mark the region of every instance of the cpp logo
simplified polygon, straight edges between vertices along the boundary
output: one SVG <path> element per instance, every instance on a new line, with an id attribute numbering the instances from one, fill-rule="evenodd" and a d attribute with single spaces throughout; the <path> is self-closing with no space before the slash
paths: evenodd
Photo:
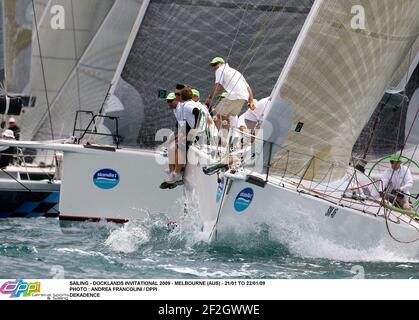
<path id="1" fill-rule="evenodd" d="M 236 211 L 240 213 L 245 211 L 251 204 L 253 200 L 254 196 L 254 192 L 252 188 L 247 188 L 240 192 L 236 198 L 234 205 Z"/>
<path id="2" fill-rule="evenodd" d="M 225 180 L 224 177 L 222 177 L 220 182 L 217 187 L 216 202 L 219 203 L 222 197 L 223 192 L 225 184 Z"/>
<path id="3" fill-rule="evenodd" d="M 115 171 L 111 169 L 102 169 L 95 173 L 93 178 L 93 182 L 98 188 L 106 190 L 109 190 L 114 188 L 119 184 L 120 180 L 119 174 Z"/>
<path id="4" fill-rule="evenodd" d="M 22 294 L 23 296 L 24 297 L 31 297 L 33 294 L 42 292 L 41 291 L 41 283 L 39 282 L 31 282 L 33 283 L 22 281 L 24 280 L 18 280 L 14 281 L 9 281 L 4 283 L 0 288 L 0 292 L 1 294 L 10 295 L 10 298 L 19 298 Z"/>

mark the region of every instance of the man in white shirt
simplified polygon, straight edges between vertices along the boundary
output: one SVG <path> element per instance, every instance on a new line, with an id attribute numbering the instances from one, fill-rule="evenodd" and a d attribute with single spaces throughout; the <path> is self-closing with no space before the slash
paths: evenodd
<path id="1" fill-rule="evenodd" d="M 381 180 L 383 184 L 384 189 L 382 194 L 386 194 L 386 198 L 390 201 L 395 203 L 398 206 L 406 210 L 410 210 L 411 208 L 408 198 L 410 194 L 410 190 L 413 186 L 413 178 L 410 169 L 406 166 L 402 164 L 400 156 L 396 155 L 390 158 L 392 168 L 385 171 L 384 175 L 383 175 Z"/>
<path id="2" fill-rule="evenodd" d="M 222 87 L 227 93 L 226 97 L 221 101 L 216 104 L 215 111 L 222 117 L 234 116 L 239 115 L 246 100 L 249 104 L 249 106 L 253 111 L 255 107 L 253 100 L 253 91 L 242 74 L 238 71 L 232 68 L 227 64 L 226 64 L 224 59 L 220 57 L 216 57 L 210 62 L 215 72 L 215 83 L 205 103 L 210 108 L 212 100 Z"/>
<path id="3" fill-rule="evenodd" d="M 170 162 L 169 169 L 169 175 L 165 182 L 161 183 L 160 189 L 172 189 L 179 185 L 183 185 L 183 176 L 182 171 L 186 163 L 186 155 L 190 141 L 186 140 L 190 131 L 196 127 L 200 112 L 198 105 L 192 100 L 192 90 L 189 88 L 185 88 L 180 91 L 180 95 L 175 95 L 169 94 L 167 100 L 168 104 L 172 109 L 175 105 L 175 100 L 171 100 L 175 97 L 179 96 L 181 100 L 176 106 L 175 113 L 178 123 L 178 131 L 175 139 L 175 143 L 171 143 L 169 149 L 169 158 Z M 170 155 L 174 155 L 174 162 L 173 160 L 173 156 Z"/>
<path id="4" fill-rule="evenodd" d="M 173 133 L 169 138 L 167 142 L 166 143 L 168 153 L 169 163 L 169 177 L 172 175 L 175 170 L 177 161 L 177 133 Z M 173 112 L 175 116 L 177 121 L 180 121 L 180 114 L 178 113 L 179 109 L 178 107 L 180 103 L 179 100 L 176 95 L 174 92 L 167 94 L 166 100 L 170 108 Z"/>
<path id="5" fill-rule="evenodd" d="M 265 113 L 267 107 L 270 100 L 270 96 L 259 101 L 256 99 L 254 99 L 255 106 L 254 110 L 249 109 L 244 115 L 245 120 L 247 128 L 252 132 L 259 128 L 263 120 Z"/>
<path id="6" fill-rule="evenodd" d="M 193 97 L 192 99 L 197 105 L 200 109 L 201 113 L 207 120 L 207 124 L 209 132 L 210 137 L 207 137 L 207 143 L 209 143 L 211 139 L 215 138 L 218 133 L 218 132 L 212 117 L 208 109 L 208 107 L 200 102 L 200 93 L 197 89 L 193 89 L 192 91 Z"/>

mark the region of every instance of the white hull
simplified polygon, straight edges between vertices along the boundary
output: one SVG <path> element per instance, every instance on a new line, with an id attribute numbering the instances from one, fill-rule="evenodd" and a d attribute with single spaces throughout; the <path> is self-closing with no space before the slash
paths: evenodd
<path id="1" fill-rule="evenodd" d="M 385 250 L 402 252 L 409 257 L 419 257 L 419 242 L 412 244 L 401 244 L 394 240 L 389 234 L 384 216 L 377 216 L 334 204 L 307 194 L 297 192 L 295 187 L 289 186 L 274 177 L 264 188 L 250 184 L 242 180 L 233 180 L 225 178 L 224 186 L 219 187 L 216 177 L 206 177 L 200 167 L 196 166 L 188 171 L 199 181 L 206 179 L 204 184 L 200 183 L 194 192 L 200 203 L 200 213 L 204 226 L 204 231 L 211 241 L 223 239 L 227 239 L 231 233 L 241 234 L 257 230 L 257 226 L 266 226 L 274 233 L 278 240 L 292 248 L 304 242 L 312 247 L 306 246 L 301 254 L 312 256 L 316 256 L 318 241 L 325 241 L 337 248 L 344 248 L 350 250 L 369 250 L 380 247 Z M 404 241 L 410 241 L 419 237 L 418 229 L 419 225 L 414 222 L 409 226 L 410 219 L 399 216 L 401 223 L 389 222 L 389 227 L 395 238 Z M 252 189 L 253 197 L 247 195 L 246 201 L 237 200 L 241 193 L 249 193 L 248 189 Z M 222 189 L 222 196 L 217 198 L 217 188 Z M 391 215 L 392 219 L 397 220 L 396 215 Z M 323 258 L 326 254 L 320 254 Z"/>
<path id="2" fill-rule="evenodd" d="M 182 188 L 168 191 L 159 188 L 166 177 L 165 168 L 157 163 L 155 153 L 121 150 L 114 152 L 109 152 L 98 150 L 91 150 L 81 153 L 64 152 L 64 161 L 62 195 L 60 205 L 60 221 L 90 221 L 106 220 L 112 222 L 125 222 L 135 219 L 142 219 L 150 213 L 155 214 L 168 213 L 175 203 L 182 195 Z M 94 181 L 94 177 L 97 172 L 104 169 L 111 169 L 119 175 L 119 182 L 114 188 L 108 189 L 100 188 Z"/>

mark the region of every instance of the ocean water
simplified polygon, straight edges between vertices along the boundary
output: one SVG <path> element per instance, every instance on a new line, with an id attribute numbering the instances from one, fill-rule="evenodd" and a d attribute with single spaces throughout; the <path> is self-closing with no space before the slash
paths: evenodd
<path id="1" fill-rule="evenodd" d="M 257 227 L 252 234 L 234 235 L 219 242 L 211 244 L 202 239 L 198 222 L 193 218 L 185 216 L 176 226 L 166 224 L 171 220 L 164 216 L 154 216 L 141 221 L 133 221 L 123 226 L 84 223 L 69 231 L 63 232 L 57 219 L 0 219 L 0 278 L 48 279 L 59 276 L 68 279 L 346 279 L 364 277 L 370 279 L 419 279 L 419 262 L 393 252 L 388 252 L 377 247 L 368 252 L 339 248 L 326 242 L 311 246 L 311 253 L 304 245 L 288 247 L 278 241 L 276 235 L 266 226 Z M 319 258 L 329 255 L 329 259 Z"/>

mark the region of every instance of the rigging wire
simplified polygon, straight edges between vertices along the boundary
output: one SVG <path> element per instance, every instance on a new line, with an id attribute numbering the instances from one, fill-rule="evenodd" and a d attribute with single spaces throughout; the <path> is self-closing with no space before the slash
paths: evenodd
<path id="1" fill-rule="evenodd" d="M 71 0 L 71 11 L 73 26 L 73 32 L 74 52 L 74 57 L 76 62 L 75 69 L 76 74 L 77 94 L 79 107 L 79 111 L 83 110 L 82 109 L 81 104 L 80 83 L 79 61 L 78 55 L 78 51 L 76 35 L 76 23 L 74 13 L 74 9 L 73 0 Z M 79 122 L 80 127 L 82 127 L 82 121 L 81 116 Z"/>
<path id="2" fill-rule="evenodd" d="M 419 241 L 419 237 L 416 239 L 412 241 L 402 241 L 398 239 L 395 237 L 390 229 L 389 222 L 388 223 L 389 217 L 392 211 L 386 208 L 385 208 L 385 199 L 386 195 L 388 195 L 389 189 L 387 185 L 386 190 L 387 188 L 387 194 L 383 195 L 382 200 L 382 205 L 385 209 L 385 213 L 386 223 L 387 230 L 391 238 L 397 242 L 403 244 L 409 244 L 414 243 Z M 408 140 L 409 139 L 414 127 L 414 125 L 418 118 L 419 114 L 419 109 L 418 109 L 415 116 L 412 124 L 403 146 L 401 152 L 400 156 L 403 156 L 404 149 Z M 393 169 L 392 177 L 391 175 L 390 182 L 393 178 L 395 173 Z M 414 156 L 417 150 L 417 146 L 415 152 L 413 156 Z M 404 180 L 406 176 L 405 176 L 403 180 Z"/>
<path id="3" fill-rule="evenodd" d="M 36 13 L 35 4 L 35 0 L 32 0 L 32 5 L 34 17 L 34 21 L 36 33 L 37 42 L 39 51 L 40 59 L 42 74 L 43 81 L 45 89 L 46 101 L 47 105 L 49 122 L 50 126 L 52 140 L 55 140 L 51 114 L 51 109 L 48 92 L 46 80 L 45 68 L 44 67 L 43 58 L 40 40 L 39 34 L 38 23 Z"/>
<path id="4" fill-rule="evenodd" d="M 236 73 L 239 72 L 245 60 L 249 55 L 251 51 L 255 46 L 257 41 L 261 36 L 264 30 L 270 21 L 270 19 L 275 11 L 275 6 L 272 6 L 271 10 L 268 13 L 265 17 L 261 27 L 259 29 L 256 34 L 256 35 L 251 44 L 247 49 L 242 58 L 237 68 L 236 69 Z M 250 60 L 247 64 L 246 66 L 241 73 L 244 74 L 251 63 L 258 52 L 258 50 L 256 50 L 256 51 L 252 56 Z M 240 80 L 240 78 L 239 78 L 234 85 L 233 89 L 236 87 Z M 215 105 L 219 103 L 221 100 L 221 95 L 217 100 L 215 104 Z M 228 86 L 233 79 L 234 75 L 227 85 Z M 274 25 L 272 24 L 271 28 Z M 223 73 L 225 69 L 226 68 L 224 68 Z M 262 40 L 261 45 L 263 42 Z"/>

